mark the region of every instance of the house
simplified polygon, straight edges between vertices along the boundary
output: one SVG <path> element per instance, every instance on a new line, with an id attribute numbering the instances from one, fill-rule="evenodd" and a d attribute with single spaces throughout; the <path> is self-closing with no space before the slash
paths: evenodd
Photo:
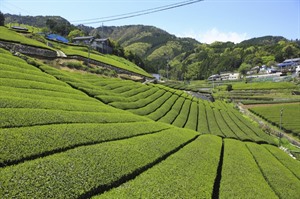
<path id="1" fill-rule="evenodd" d="M 278 67 L 282 69 L 287 69 L 294 68 L 298 65 L 300 65 L 300 58 L 295 58 L 291 59 L 287 59 L 285 60 L 281 63 L 277 64 Z"/>
<path id="2" fill-rule="evenodd" d="M 225 80 L 235 80 L 239 79 L 239 73 L 225 72 L 223 73 L 219 74 L 221 75 L 217 74 L 213 75 L 208 78 L 208 81 L 218 81 L 222 80 L 220 81 Z"/>
<path id="3" fill-rule="evenodd" d="M 17 26 L 13 26 L 10 28 L 16 31 L 27 32 L 28 32 L 28 28 Z"/>
<path id="4" fill-rule="evenodd" d="M 238 80 L 240 78 L 240 74 L 238 73 L 231 73 L 229 76 L 228 80 Z"/>
<path id="5" fill-rule="evenodd" d="M 110 41 L 108 38 L 104 38 L 102 39 L 94 39 L 91 45 L 94 49 L 104 54 L 112 54 L 113 49 Z"/>
<path id="6" fill-rule="evenodd" d="M 151 74 L 155 79 L 159 81 L 161 78 L 160 74 Z"/>
<path id="7" fill-rule="evenodd" d="M 72 39 L 74 40 L 72 40 L 74 44 L 81 44 L 88 45 L 93 41 L 94 37 L 92 36 L 84 36 L 82 37 L 76 37 Z"/>
<path id="8" fill-rule="evenodd" d="M 215 74 L 213 75 L 209 77 L 208 76 L 208 81 L 212 81 L 221 80 L 221 76 L 217 74 Z"/>
<path id="9" fill-rule="evenodd" d="M 107 38 L 100 39 L 96 39 L 92 36 L 86 36 L 82 37 L 77 37 L 73 38 L 73 42 L 74 44 L 85 45 L 89 45 L 94 49 L 104 54 L 112 54 L 113 50 L 110 40 Z"/>

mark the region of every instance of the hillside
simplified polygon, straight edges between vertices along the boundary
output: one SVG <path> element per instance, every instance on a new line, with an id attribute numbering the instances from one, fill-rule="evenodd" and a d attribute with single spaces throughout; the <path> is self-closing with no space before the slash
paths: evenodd
<path id="1" fill-rule="evenodd" d="M 22 16 L 10 14 L 6 13 L 8 14 L 5 14 L 5 23 L 11 23 L 26 24 L 28 25 L 37 27 L 42 28 L 47 26 L 46 22 L 50 19 L 53 20 L 57 21 L 59 23 L 70 24 L 70 22 L 63 18 L 59 16 Z"/>
<path id="2" fill-rule="evenodd" d="M 136 25 L 134 26 L 110 27 L 100 27 L 91 31 L 91 35 L 98 35 L 112 38 L 121 44 L 126 50 L 131 51 L 141 57 L 144 61 L 146 66 L 145 69 L 150 72 L 159 72 L 162 76 L 166 77 L 168 72 L 168 77 L 175 80 L 193 80 L 206 79 L 213 74 L 228 71 L 237 71 L 242 64 L 250 64 L 251 67 L 266 65 L 271 66 L 293 57 L 300 57 L 300 43 L 297 41 L 289 41 L 283 37 L 277 36 L 265 36 L 246 40 L 238 44 L 230 42 L 215 42 L 211 44 L 202 44 L 191 38 L 179 38 L 160 29 L 150 26 Z"/>
<path id="3" fill-rule="evenodd" d="M 128 51 L 131 51 L 141 57 L 144 61 L 146 66 L 146 70 L 150 72 L 157 72 L 158 68 L 165 67 L 167 63 L 167 61 L 172 59 L 183 52 L 190 51 L 194 49 L 199 43 L 195 40 L 190 38 L 179 38 L 166 32 L 166 31 L 160 29 L 152 26 L 136 25 L 128 25 L 130 26 L 113 27 L 106 27 L 106 26 L 97 28 L 91 31 L 90 34 L 95 35 L 99 35 L 103 37 L 109 37 L 115 40 Z"/>
<path id="4" fill-rule="evenodd" d="M 300 162 L 291 158 L 276 146 L 277 140 L 265 133 L 249 120 L 244 118 L 231 104 L 219 101 L 213 103 L 195 98 L 183 92 L 160 85 L 152 84 L 145 84 L 87 73 L 60 70 L 28 57 L 27 62 L 0 47 L 0 141 L 0 194 L 1 198 L 114 198 L 118 197 L 125 198 L 234 198 L 297 198 L 300 193 Z"/>
<path id="5" fill-rule="evenodd" d="M 164 77 L 175 80 L 203 80 L 214 74 L 226 71 L 237 71 L 243 63 L 252 67 L 265 65 L 272 66 L 285 60 L 286 59 L 300 57 L 300 41 L 290 41 L 280 36 L 264 36 L 247 40 L 237 44 L 230 42 L 217 42 L 210 44 L 202 44 L 195 40 L 190 38 L 179 38 L 163 30 L 152 26 L 137 25 L 119 26 L 121 27 L 109 26 L 105 26 L 96 28 L 80 25 L 76 27 L 72 25 L 68 26 L 69 29 L 79 28 L 86 34 L 102 37 L 108 37 L 118 42 L 127 52 L 129 56 L 134 55 L 141 57 L 141 59 L 131 59 L 138 65 L 143 65 L 143 69 L 149 72 L 159 73 Z M 14 15 L 8 15 L 8 22 L 13 19 L 15 21 L 29 24 L 30 25 L 41 25 L 41 20 L 47 21 L 48 17 L 26 17 Z M 59 18 L 57 23 L 58 23 L 64 19 Z M 60 30 L 62 27 L 56 27 Z"/>
<path id="6" fill-rule="evenodd" d="M 11 29 L 7 27 L 0 27 L 1 32 L 0 39 L 0 45 L 4 47 L 13 51 L 19 52 L 33 56 L 40 56 L 46 59 L 58 59 L 56 60 L 58 63 L 60 58 L 63 58 L 67 65 L 69 65 L 68 62 L 72 68 L 76 68 L 82 70 L 94 71 L 96 73 L 103 73 L 100 71 L 104 70 L 112 72 L 112 74 L 124 74 L 122 73 L 128 74 L 135 75 L 143 77 L 152 77 L 152 76 L 139 67 L 133 63 L 119 56 L 102 54 L 96 51 L 89 51 L 87 46 L 72 45 L 59 43 L 52 40 L 47 40 L 42 36 L 38 34 L 28 32 L 18 33 Z M 71 62 L 74 58 L 76 61 Z M 58 54 L 63 54 L 62 57 Z M 89 64 L 90 61 L 93 64 Z"/>

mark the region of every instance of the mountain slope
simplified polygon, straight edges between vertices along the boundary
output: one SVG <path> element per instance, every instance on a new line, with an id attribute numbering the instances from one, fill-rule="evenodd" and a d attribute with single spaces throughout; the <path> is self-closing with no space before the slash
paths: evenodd
<path id="1" fill-rule="evenodd" d="M 131 60 L 148 72 L 152 72 L 159 73 L 165 77 L 176 80 L 183 80 L 206 79 L 213 74 L 228 71 L 237 71 L 242 64 L 248 64 L 252 67 L 264 65 L 272 66 L 287 59 L 300 57 L 300 41 L 290 41 L 280 36 L 266 36 L 250 39 L 237 44 L 230 42 L 215 42 L 211 44 L 202 44 L 194 39 L 188 38 L 179 38 L 163 30 L 152 26 L 136 25 L 130 25 L 117 27 L 115 26 L 105 26 L 96 28 L 80 25 L 76 27 L 84 30 L 85 33 L 101 37 L 108 37 L 118 42 L 127 51 L 128 57 L 133 57 L 134 53 L 143 59 L 132 59 Z M 23 23 L 28 22 L 21 17 Z M 14 16 L 19 22 L 18 16 Z M 29 19 L 28 23 L 33 23 Z"/>
<path id="2" fill-rule="evenodd" d="M 90 33 L 93 35 L 99 35 L 105 37 L 109 37 L 116 41 L 127 50 L 129 50 L 141 57 L 145 61 L 147 68 L 145 69 L 149 72 L 157 72 L 157 68 L 164 66 L 166 66 L 168 60 L 172 59 L 178 55 L 183 52 L 189 51 L 195 48 L 199 44 L 196 40 L 189 38 L 179 38 L 166 32 L 166 31 L 160 29 L 152 26 L 136 25 L 128 25 L 130 26 L 112 27 L 100 27 L 95 29 Z"/>

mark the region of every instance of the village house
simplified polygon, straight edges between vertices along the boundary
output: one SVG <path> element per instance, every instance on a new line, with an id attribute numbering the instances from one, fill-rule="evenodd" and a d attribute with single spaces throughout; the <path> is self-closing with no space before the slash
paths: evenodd
<path id="1" fill-rule="evenodd" d="M 76 37 L 72 40 L 74 44 L 83 45 L 90 45 L 93 49 L 98 51 L 104 54 L 112 54 L 113 50 L 110 40 L 108 38 L 96 39 L 92 36 L 85 36 L 83 37 Z"/>

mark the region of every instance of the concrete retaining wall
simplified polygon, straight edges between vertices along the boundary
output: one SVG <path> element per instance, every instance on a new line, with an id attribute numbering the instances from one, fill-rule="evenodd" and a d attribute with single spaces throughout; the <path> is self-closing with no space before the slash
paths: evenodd
<path id="1" fill-rule="evenodd" d="M 36 47 L 31 46 L 18 43 L 8 42 L 4 41 L 0 41 L 0 46 L 13 51 L 23 53 L 21 54 L 31 55 L 40 56 L 48 58 L 56 58 L 57 56 L 57 52 L 52 50 Z"/>

